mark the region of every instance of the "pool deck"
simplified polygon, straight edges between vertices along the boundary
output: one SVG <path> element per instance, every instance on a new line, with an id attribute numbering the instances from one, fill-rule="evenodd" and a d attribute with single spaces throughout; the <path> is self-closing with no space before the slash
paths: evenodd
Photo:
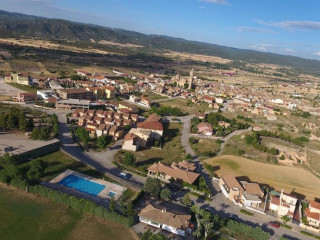
<path id="1" fill-rule="evenodd" d="M 106 202 L 111 198 L 107 195 L 111 192 L 115 193 L 116 194 L 113 198 L 116 200 L 128 189 L 124 187 L 104 180 L 95 178 L 75 171 L 70 170 L 66 170 L 66 171 L 62 173 L 53 179 L 48 183 L 51 185 L 57 185 L 58 189 L 56 190 L 62 190 L 60 189 L 68 190 L 72 190 L 66 193 L 70 193 L 73 195 L 77 195 L 83 198 L 86 198 L 92 201 L 97 202 Z M 70 188 L 58 183 L 65 178 L 70 175 L 73 175 L 102 185 L 106 187 L 96 196 L 94 196 L 87 194 L 83 193 L 75 189 Z"/>

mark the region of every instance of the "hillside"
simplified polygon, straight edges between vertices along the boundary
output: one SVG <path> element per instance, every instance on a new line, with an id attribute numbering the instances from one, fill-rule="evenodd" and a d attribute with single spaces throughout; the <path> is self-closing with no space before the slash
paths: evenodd
<path id="1" fill-rule="evenodd" d="M 129 43 L 143 46 L 149 50 L 168 50 L 214 56 L 234 60 L 241 60 L 250 63 L 262 63 L 282 65 L 291 67 L 298 70 L 302 73 L 310 73 L 320 75 L 320 61 L 305 59 L 298 57 L 281 55 L 250 50 L 239 49 L 212 44 L 194 41 L 190 41 L 178 38 L 156 35 L 148 35 L 136 32 L 126 30 L 110 28 L 88 24 L 77 23 L 65 20 L 44 18 L 22 14 L 0 11 L 0 37 L 24 37 L 28 38 L 33 37 L 54 40 L 63 40 L 82 41 L 89 42 L 93 40 L 97 42 L 103 40 L 126 44 Z"/>

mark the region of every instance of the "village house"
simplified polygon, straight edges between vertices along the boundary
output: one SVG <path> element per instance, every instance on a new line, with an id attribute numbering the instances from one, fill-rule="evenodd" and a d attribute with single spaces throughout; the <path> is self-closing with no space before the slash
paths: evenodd
<path id="1" fill-rule="evenodd" d="M 225 196 L 228 199 L 237 205 L 239 205 L 241 204 L 241 200 L 242 194 L 244 191 L 244 189 L 243 188 L 235 177 L 234 175 L 223 175 L 222 177 L 221 175 L 219 182 L 219 186 L 222 192 Z"/>
<path id="2" fill-rule="evenodd" d="M 84 99 L 91 100 L 93 96 L 93 93 L 90 91 L 88 91 L 84 88 L 81 88 L 77 89 L 58 89 L 57 92 L 58 93 L 60 98 L 63 99 L 70 99 L 68 98 L 75 99 Z"/>
<path id="3" fill-rule="evenodd" d="M 206 135 L 204 136 L 209 136 L 213 135 L 213 128 L 209 123 L 203 122 L 201 124 L 200 122 L 197 126 L 198 132 L 200 134 Z"/>
<path id="4" fill-rule="evenodd" d="M 319 228 L 320 226 L 320 203 L 315 201 L 310 201 L 309 206 L 305 211 L 305 215 L 309 224 L 310 225 L 314 227 Z"/>
<path id="5" fill-rule="evenodd" d="M 20 102 L 35 102 L 37 99 L 37 94 L 35 93 L 17 93 L 16 95 L 12 97 L 13 101 Z"/>
<path id="6" fill-rule="evenodd" d="M 128 133 L 124 138 L 123 144 L 122 145 L 122 149 L 124 150 L 133 151 L 137 151 L 139 148 L 141 144 L 141 140 L 139 136 L 138 136 L 133 133 Z"/>
<path id="7" fill-rule="evenodd" d="M 170 166 L 165 165 L 160 162 L 159 163 L 155 163 L 151 166 L 148 169 L 148 175 L 156 177 L 165 181 L 170 181 L 170 179 L 173 179 L 179 182 L 185 182 L 191 184 L 192 184 L 197 180 L 200 175 L 199 174 L 194 172 L 188 168 L 184 168 L 183 164 L 172 163 Z M 192 168 L 190 169 L 194 169 L 196 168 Z"/>
<path id="8" fill-rule="evenodd" d="M 196 117 L 200 119 L 205 119 L 207 115 L 206 113 L 198 112 L 197 112 L 193 115 Z"/>
<path id="9" fill-rule="evenodd" d="M 151 133 L 151 138 L 159 140 L 163 135 L 164 130 L 162 122 L 161 123 L 160 118 L 158 115 L 154 114 L 152 114 L 143 122 L 141 122 L 137 123 L 137 129 L 141 129 L 150 130 L 152 134 Z"/>
<path id="10" fill-rule="evenodd" d="M 31 77 L 26 73 L 11 73 L 13 74 L 8 73 L 6 74 L 5 75 L 5 82 L 8 83 L 15 83 L 23 85 L 30 85 L 32 80 L 31 81 Z"/>
<path id="11" fill-rule="evenodd" d="M 138 215 L 139 217 L 139 221 L 154 227 L 159 228 L 178 235 L 184 237 L 189 234 L 191 234 L 192 230 L 189 226 L 190 226 L 191 215 L 183 214 L 171 211 L 167 209 L 162 209 L 152 206 L 154 205 L 149 204 L 142 209 Z"/>
<path id="12" fill-rule="evenodd" d="M 293 218 L 296 207 L 297 202 L 298 200 L 295 196 L 288 194 L 284 193 L 283 189 L 279 197 L 274 195 L 271 196 L 271 200 L 269 208 L 270 210 L 275 212 L 279 217 L 286 216 Z"/>

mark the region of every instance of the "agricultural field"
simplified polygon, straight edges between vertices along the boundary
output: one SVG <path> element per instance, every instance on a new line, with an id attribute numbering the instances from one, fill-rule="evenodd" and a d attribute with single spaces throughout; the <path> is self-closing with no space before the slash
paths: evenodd
<path id="1" fill-rule="evenodd" d="M 169 164 L 173 162 L 178 162 L 185 159 L 186 155 L 180 140 L 181 137 L 182 125 L 178 123 L 170 123 L 164 134 L 165 143 L 162 149 L 154 148 L 149 148 L 137 151 L 133 153 L 136 159 L 136 168 L 146 168 L 154 163 L 161 161 L 162 163 Z M 116 157 L 118 159 L 123 153 L 123 151 L 119 151 Z"/>
<path id="2" fill-rule="evenodd" d="M 205 162 L 214 166 L 216 170 L 215 173 L 219 176 L 226 174 L 233 174 L 237 176 L 247 176 L 251 181 L 269 185 L 273 188 L 277 190 L 283 189 L 289 193 L 293 191 L 297 193 L 305 195 L 307 199 L 315 199 L 320 191 L 320 179 L 311 173 L 304 169 L 299 167 L 294 167 L 275 165 L 254 161 L 246 158 L 229 155 L 224 155 L 206 160 Z"/>
<path id="3" fill-rule="evenodd" d="M 176 107 L 189 114 L 193 114 L 197 112 L 198 111 L 209 111 L 214 109 L 208 107 L 208 103 L 202 103 L 199 105 L 192 103 L 190 99 L 189 101 L 190 103 L 189 104 L 187 99 L 177 98 L 176 99 L 168 100 L 169 101 L 160 102 L 160 106 L 165 106 Z"/>
<path id="4" fill-rule="evenodd" d="M 2 240 L 40 240 L 42 239 L 51 240 L 78 239 L 76 240 L 97 239 L 103 239 L 108 240 L 117 239 L 122 240 L 137 239 L 129 228 L 111 221 L 102 219 L 88 215 L 50 201 L 46 199 L 38 197 L 32 194 L 28 194 L 13 187 L 7 187 L 3 184 L 0 184 L 0 235 Z"/>

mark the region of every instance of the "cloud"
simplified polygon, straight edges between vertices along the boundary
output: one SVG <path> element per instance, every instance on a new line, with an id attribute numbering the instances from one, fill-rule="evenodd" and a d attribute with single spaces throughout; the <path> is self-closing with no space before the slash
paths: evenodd
<path id="1" fill-rule="evenodd" d="M 290 53 L 294 53 L 295 51 L 293 49 L 287 48 L 283 50 L 285 51 L 283 52 Z"/>
<path id="2" fill-rule="evenodd" d="M 274 27 L 283 28 L 294 30 L 320 30 L 320 22 L 312 21 L 290 21 L 290 20 L 275 22 L 266 22 L 258 19 L 254 19 L 254 21 L 262 25 L 270 26 Z"/>
<path id="3" fill-rule="evenodd" d="M 275 46 L 271 44 L 262 43 L 260 44 L 251 45 L 250 48 L 261 51 L 270 51 L 270 48 L 272 48 Z"/>
<path id="4" fill-rule="evenodd" d="M 313 54 L 316 54 L 314 55 L 320 56 L 320 51 Z"/>
<path id="5" fill-rule="evenodd" d="M 224 5 L 231 5 L 225 0 L 200 0 L 201 2 L 205 2 L 210 3 Z"/>
<path id="6" fill-rule="evenodd" d="M 251 27 L 241 26 L 237 28 L 237 31 L 242 32 L 249 32 L 264 33 L 262 32 L 267 33 L 273 33 L 275 32 L 269 29 L 263 28 L 257 28 Z"/>

